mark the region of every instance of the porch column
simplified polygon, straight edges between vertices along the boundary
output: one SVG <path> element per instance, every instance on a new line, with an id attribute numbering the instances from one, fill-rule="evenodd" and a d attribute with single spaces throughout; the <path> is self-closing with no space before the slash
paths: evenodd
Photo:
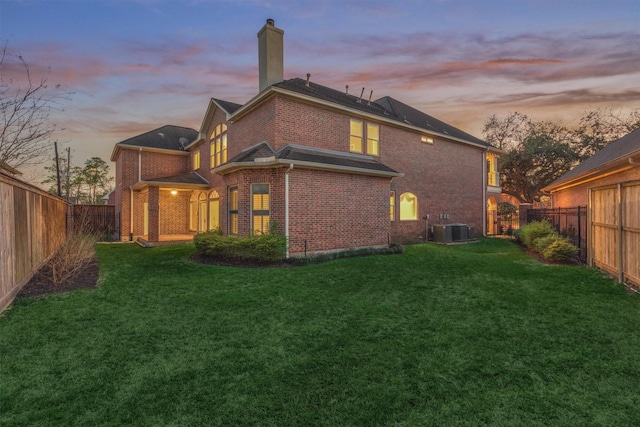
<path id="1" fill-rule="evenodd" d="M 159 242 L 159 187 L 155 186 L 150 186 L 148 190 L 148 242 Z"/>

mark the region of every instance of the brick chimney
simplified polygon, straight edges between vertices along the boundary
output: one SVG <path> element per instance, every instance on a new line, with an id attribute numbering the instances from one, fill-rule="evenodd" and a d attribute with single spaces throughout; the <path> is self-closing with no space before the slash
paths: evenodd
<path id="1" fill-rule="evenodd" d="M 267 19 L 266 23 L 257 35 L 259 43 L 259 90 L 260 92 L 272 85 L 283 81 L 283 39 L 284 31 L 275 27 L 273 19 Z"/>

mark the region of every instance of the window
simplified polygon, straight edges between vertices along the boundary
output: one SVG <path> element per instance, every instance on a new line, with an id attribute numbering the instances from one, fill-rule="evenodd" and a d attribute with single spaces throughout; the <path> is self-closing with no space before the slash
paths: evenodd
<path id="1" fill-rule="evenodd" d="M 350 151 L 353 152 L 362 153 L 363 151 L 362 140 L 363 142 L 363 121 L 351 119 L 350 124 Z"/>
<path id="2" fill-rule="evenodd" d="M 219 195 L 217 191 L 213 190 L 209 195 L 209 225 L 208 230 L 218 230 L 220 226 L 219 221 Z"/>
<path id="3" fill-rule="evenodd" d="M 413 193 L 407 192 L 401 194 L 400 199 L 400 220 L 417 220 L 417 214 L 418 210 L 417 201 L 417 197 Z"/>
<path id="4" fill-rule="evenodd" d="M 390 220 L 394 221 L 395 219 L 395 191 L 390 191 Z"/>
<path id="5" fill-rule="evenodd" d="M 424 143 L 432 144 L 434 143 L 434 139 L 431 137 L 423 135 L 422 137 L 421 135 L 421 142 Z"/>
<path id="6" fill-rule="evenodd" d="M 228 202 L 229 206 L 229 234 L 238 234 L 238 190 L 237 186 L 232 186 L 234 187 L 229 187 L 229 198 Z"/>
<path id="7" fill-rule="evenodd" d="M 487 154 L 487 184 L 490 186 L 499 186 L 499 173 L 497 169 L 497 157 L 491 154 Z"/>
<path id="8" fill-rule="evenodd" d="M 193 154 L 193 170 L 196 170 L 200 168 L 200 153 L 201 152 L 197 151 Z"/>
<path id="9" fill-rule="evenodd" d="M 371 123 L 364 123 L 363 121 L 355 119 L 350 119 L 350 151 L 356 153 L 361 153 L 365 154 L 365 148 L 366 150 L 366 154 L 374 156 L 379 156 L 379 125 Z M 364 145 L 364 141 L 366 141 L 366 148 Z M 366 136 L 365 133 L 365 128 L 366 130 Z"/>
<path id="10" fill-rule="evenodd" d="M 218 124 L 215 128 L 210 137 L 210 155 L 211 159 L 210 163 L 210 167 L 213 168 L 227 162 L 227 125 L 223 124 Z"/>
<path id="11" fill-rule="evenodd" d="M 252 184 L 252 229 L 254 234 L 263 234 L 268 233 L 269 229 L 270 216 L 269 205 L 269 184 Z"/>
<path id="12" fill-rule="evenodd" d="M 367 154 L 374 156 L 379 156 L 379 126 L 376 124 L 367 123 Z"/>

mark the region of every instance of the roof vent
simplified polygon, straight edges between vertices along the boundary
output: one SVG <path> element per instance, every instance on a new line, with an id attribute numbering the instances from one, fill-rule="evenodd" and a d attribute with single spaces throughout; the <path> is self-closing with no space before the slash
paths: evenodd
<path id="1" fill-rule="evenodd" d="M 164 133 L 159 132 L 158 135 L 162 138 L 164 138 Z"/>
<path id="2" fill-rule="evenodd" d="M 370 95 L 368 100 L 368 104 L 366 105 L 371 105 L 371 100 L 373 92 L 373 90 L 371 90 Z"/>
<path id="3" fill-rule="evenodd" d="M 187 148 L 186 147 L 189 141 L 188 139 L 184 137 L 180 137 L 179 140 L 180 145 L 181 145 L 183 150 Z"/>
<path id="4" fill-rule="evenodd" d="M 305 86 L 306 85 L 308 87 L 309 87 L 310 79 L 311 74 L 309 73 L 307 73 L 306 75 L 307 77 Z"/>
<path id="5" fill-rule="evenodd" d="M 345 94 L 347 94 L 348 96 L 349 85 L 346 85 L 345 88 Z"/>
<path id="6" fill-rule="evenodd" d="M 362 101 L 363 94 L 365 89 L 365 87 L 363 87 L 361 93 L 360 98 L 355 102 L 361 103 Z"/>

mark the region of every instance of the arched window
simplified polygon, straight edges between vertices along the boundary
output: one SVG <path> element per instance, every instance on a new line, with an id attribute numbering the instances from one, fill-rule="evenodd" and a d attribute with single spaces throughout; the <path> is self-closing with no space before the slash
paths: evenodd
<path id="1" fill-rule="evenodd" d="M 220 226 L 219 219 L 220 218 L 219 213 L 220 199 L 219 194 L 215 189 L 209 193 L 209 230 L 219 230 Z"/>
<path id="2" fill-rule="evenodd" d="M 414 194 L 409 192 L 405 192 L 400 195 L 400 220 L 418 220 L 418 205 L 417 198 Z"/>

